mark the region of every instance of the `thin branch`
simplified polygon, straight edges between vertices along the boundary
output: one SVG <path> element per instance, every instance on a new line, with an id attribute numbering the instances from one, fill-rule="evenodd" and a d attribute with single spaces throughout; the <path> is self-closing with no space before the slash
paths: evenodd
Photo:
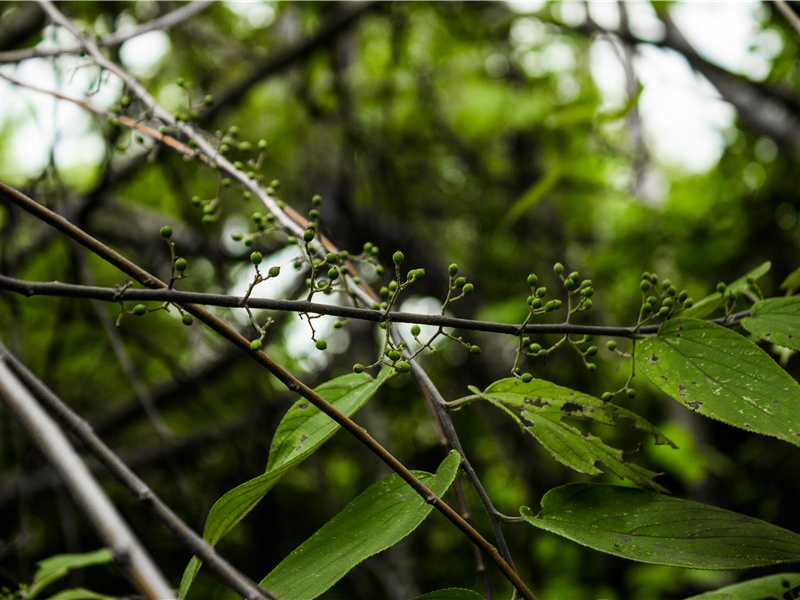
<path id="1" fill-rule="evenodd" d="M 461 318 L 442 315 L 405 312 L 385 312 L 380 310 L 296 300 L 257 298 L 200 292 L 181 291 L 173 289 L 157 289 L 111 288 L 52 282 L 35 282 L 13 278 L 0 274 L 0 289 L 28 296 L 48 296 L 82 298 L 111 302 L 138 301 L 171 302 L 177 304 L 194 304 L 219 307 L 260 309 L 284 312 L 307 313 L 380 323 L 389 320 L 392 324 L 403 323 L 436 326 L 517 336 L 521 334 L 534 334 L 583 335 L 634 338 L 655 334 L 660 326 L 659 322 L 638 327 L 623 326 L 584 325 L 572 323 L 549 323 L 521 325 Z M 747 309 L 732 315 L 709 320 L 716 324 L 733 325 L 751 314 Z M 0 192 L 6 186 L 0 180 Z"/>
<path id="2" fill-rule="evenodd" d="M 240 349 L 270 372 L 291 391 L 299 394 L 332 419 L 365 446 L 394 471 L 418 494 L 440 512 L 486 553 L 504 575 L 526 599 L 535 600 L 535 596 L 498 552 L 496 548 L 454 510 L 419 480 L 413 473 L 360 426 L 272 359 L 263 351 L 252 352 L 249 341 L 239 334 L 223 321 L 195 304 L 183 304 L 182 308 Z M 167 284 L 122 256 L 62 217 L 0 181 L 0 195 L 67 235 L 143 285 L 152 288 L 167 288 Z"/>
<path id="3" fill-rule="evenodd" d="M 0 397 L 8 410 L 28 433 L 37 446 L 57 471 L 77 504 L 85 514 L 103 542 L 111 551 L 118 566 L 133 586 L 148 598 L 155 600 L 174 597 L 173 590 L 103 491 L 55 421 L 48 415 L 9 367 L 5 347 L 0 347 L 3 353 L 0 357 Z"/>
<path id="4" fill-rule="evenodd" d="M 105 47 L 117 46 L 131 39 L 152 31 L 170 28 L 192 17 L 211 6 L 211 2 L 198 1 L 192 2 L 148 22 L 140 24 L 131 29 L 123 31 L 117 31 L 107 35 L 97 41 L 98 46 Z M 70 54 L 78 54 L 83 52 L 83 47 L 80 43 L 68 46 L 62 46 L 54 48 L 34 48 L 0 52 L 0 64 L 18 62 L 29 59 Z"/>
<path id="5" fill-rule="evenodd" d="M 259 587 L 219 555 L 213 547 L 204 540 L 187 525 L 101 440 L 95 434 L 87 422 L 81 418 L 0 343 L 0 370 L 5 365 L 36 397 L 43 404 L 54 414 L 109 471 L 122 484 L 145 506 L 153 512 L 176 536 L 182 543 L 205 562 L 223 578 L 229 586 L 246 598 L 276 600 L 269 592 Z M 171 590 L 165 596 L 163 592 L 154 598 L 165 598 L 174 596 Z M 74 468 L 86 469 L 85 464 L 76 456 L 79 466 Z M 2 388 L 2 371 L 0 371 L 0 388 Z"/>

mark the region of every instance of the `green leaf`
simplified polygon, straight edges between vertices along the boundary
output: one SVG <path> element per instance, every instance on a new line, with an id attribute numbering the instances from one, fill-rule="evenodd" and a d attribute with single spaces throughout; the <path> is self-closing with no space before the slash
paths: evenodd
<path id="1" fill-rule="evenodd" d="M 284 474 L 314 452 L 339 429 L 339 425 L 305 399 L 299 399 L 286 413 L 278 426 L 272 443 L 265 473 L 240 485 L 223 495 L 212 507 L 207 518 L 203 538 L 213 546 L 249 513 Z M 364 373 L 359 374 L 351 373 L 326 382 L 315 388 L 316 392 L 345 415 L 351 416 L 364 405 L 393 372 L 391 368 L 384 368 L 375 379 Z M 188 564 L 181 581 L 179 597 L 184 599 L 202 563 L 195 555 Z"/>
<path id="2" fill-rule="evenodd" d="M 56 555 L 38 562 L 38 568 L 34 575 L 33 581 L 36 582 L 48 577 L 54 573 L 63 570 L 67 571 L 80 568 L 84 568 L 89 566 L 105 564 L 112 562 L 113 556 L 110 550 L 106 549 L 100 549 L 95 551 L 83 553 Z"/>
<path id="3" fill-rule="evenodd" d="M 770 298 L 756 303 L 751 310 L 751 316 L 742 320 L 741 325 L 747 330 L 763 340 L 777 344 L 795 350 L 800 350 L 800 298 L 792 297 L 784 297 L 780 298 Z"/>
<path id="4" fill-rule="evenodd" d="M 707 317 L 715 312 L 723 306 L 725 302 L 725 295 L 718 292 L 715 292 L 695 303 L 692 307 L 685 309 L 680 312 L 680 317 L 685 318 L 702 319 Z M 726 294 L 731 293 L 740 293 L 745 291 L 749 287 L 748 278 L 752 277 L 755 281 L 764 276 L 771 269 L 771 261 L 766 261 L 757 267 L 728 285 L 726 288 Z"/>
<path id="5" fill-rule="evenodd" d="M 800 535 L 760 520 L 716 507 L 635 488 L 600 484 L 569 484 L 549 491 L 542 499 L 542 511 L 536 516 L 527 506 L 520 509 L 521 516 L 533 526 L 546 530 L 596 550 L 640 562 L 686 568 L 724 570 L 756 567 L 800 560 Z"/>
<path id="6" fill-rule="evenodd" d="M 64 590 L 59 592 L 54 595 L 48 597 L 48 600 L 115 600 L 119 596 L 111 596 L 99 593 L 83 588 L 72 588 L 74 589 Z"/>
<path id="7" fill-rule="evenodd" d="M 470 385 L 470 390 L 496 405 L 500 404 L 522 410 L 535 410 L 541 414 L 548 413 L 554 416 L 580 419 L 612 426 L 616 426 L 618 417 L 630 420 L 632 427 L 653 436 L 656 444 L 667 444 L 677 447 L 653 425 L 632 411 L 581 392 L 557 385 L 547 380 L 533 379 L 527 383 L 518 378 L 510 377 L 495 382 L 482 392 Z"/>
<path id="8" fill-rule="evenodd" d="M 773 436 L 793 444 L 800 446 L 800 386 L 765 352 L 755 344 L 737 333 L 713 323 L 698 320 L 676 319 L 665 323 L 660 327 L 657 337 L 641 340 L 636 347 L 636 368 L 660 389 L 695 412 L 756 433 Z"/>
<path id="9" fill-rule="evenodd" d="M 353 568 L 364 560 L 394 545 L 416 529 L 434 508 L 405 483 L 396 473 L 371 486 L 351 502 L 339 513 L 285 558 L 260 584 L 282 600 L 311 600 L 325 592 Z M 460 455 L 452 450 L 441 464 L 435 475 L 414 471 L 415 475 L 438 496 L 444 494 L 455 479 L 460 462 Z"/>
<path id="10" fill-rule="evenodd" d="M 471 590 L 462 588 L 448 588 L 433 591 L 417 597 L 413 600 L 483 600 L 483 596 Z"/>
<path id="11" fill-rule="evenodd" d="M 635 427 L 654 435 L 657 443 L 672 443 L 652 425 L 631 411 L 582 393 L 542 380 L 535 379 L 526 383 L 517 378 L 508 378 L 492 383 L 484 393 L 470 385 L 470 389 L 510 415 L 524 431 L 532 435 L 562 464 L 579 472 L 594 475 L 603 473 L 595 464 L 600 463 L 608 471 L 619 477 L 652 489 L 664 491 L 653 479 L 658 474 L 624 461 L 622 452 L 605 444 L 600 438 L 590 434 L 585 435 L 579 430 L 561 421 L 565 417 L 587 420 L 614 426 L 618 417 L 630 419 Z M 520 411 L 519 417 L 512 409 Z"/>
<path id="12" fill-rule="evenodd" d="M 762 577 L 727 586 L 716 590 L 693 596 L 685 600 L 781 600 L 791 598 L 796 598 L 800 596 L 800 573 L 781 573 Z"/>
<path id="13" fill-rule="evenodd" d="M 790 273 L 782 283 L 779 289 L 783 289 L 787 290 L 787 293 L 792 294 L 800 287 L 800 268 L 798 268 L 791 273 Z"/>

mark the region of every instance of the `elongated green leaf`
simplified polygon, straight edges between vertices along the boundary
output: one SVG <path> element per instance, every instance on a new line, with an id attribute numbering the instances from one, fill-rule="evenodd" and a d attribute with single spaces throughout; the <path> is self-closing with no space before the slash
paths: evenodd
<path id="1" fill-rule="evenodd" d="M 483 596 L 471 590 L 462 588 L 448 588 L 430 592 L 417 597 L 413 600 L 483 600 Z"/>
<path id="2" fill-rule="evenodd" d="M 800 268 L 796 268 L 793 272 L 789 274 L 786 278 L 781 284 L 780 289 L 784 289 L 787 290 L 787 293 L 792 294 L 800 287 Z"/>
<path id="3" fill-rule="evenodd" d="M 284 474 L 314 452 L 339 429 L 339 425 L 306 400 L 301 398 L 288 410 L 278 427 L 272 443 L 265 473 L 240 485 L 223 495 L 212 507 L 207 518 L 204 530 L 204 539 L 214 545 L 249 513 Z M 351 416 L 369 400 L 392 372 L 390 368 L 384 368 L 375 380 L 367 374 L 348 374 L 322 384 L 314 390 L 345 415 Z M 180 599 L 184 598 L 202 563 L 197 557 L 193 557 L 184 572 L 180 587 Z"/>
<path id="4" fill-rule="evenodd" d="M 751 310 L 751 316 L 741 321 L 742 326 L 747 330 L 762 339 L 795 350 L 800 350 L 800 298 L 793 297 L 768 298 L 755 304 Z"/>
<path id="5" fill-rule="evenodd" d="M 639 341 L 636 351 L 636 368 L 660 389 L 695 412 L 753 432 L 772 436 L 800 446 L 800 386 L 758 346 L 733 331 L 709 322 L 685 319 L 675 319 L 662 325 L 656 337 Z"/>
<path id="6" fill-rule="evenodd" d="M 352 501 L 339 513 L 284 559 L 260 584 L 283 600 L 312 600 L 330 588 L 360 562 L 394 545 L 417 528 L 433 508 L 397 475 L 393 475 L 374 484 Z M 454 481 L 460 462 L 460 455 L 452 450 L 439 467 L 435 476 L 424 472 L 414 472 L 436 495 L 441 496 Z"/>
<path id="7" fill-rule="evenodd" d="M 520 509 L 521 516 L 532 525 L 559 535 L 596 550 L 637 561 L 655 564 L 692 568 L 723 570 L 756 567 L 800 560 L 800 535 L 757 519 L 719 508 L 635 488 L 598 484 L 569 484 L 549 491 L 542 499 L 542 511 L 536 516 L 527 506 Z"/>
<path id="8" fill-rule="evenodd" d="M 526 383 L 520 379 L 511 377 L 494 382 L 483 393 L 470 385 L 470 390 L 496 405 L 501 404 L 519 409 L 534 410 L 540 414 L 549 413 L 554 416 L 575 418 L 615 426 L 619 417 L 630 420 L 633 428 L 654 436 L 656 444 L 668 444 L 675 447 L 673 443 L 649 422 L 632 411 L 581 392 L 557 385 L 549 381 L 536 379 Z"/>
<path id="9" fill-rule="evenodd" d="M 114 600 L 119 597 L 102 594 L 83 588 L 75 588 L 61 591 L 52 596 L 48 596 L 48 600 Z"/>
<path id="10" fill-rule="evenodd" d="M 110 563 L 114 559 L 111 551 L 107 549 L 100 549 L 92 552 L 69 554 L 64 554 L 56 555 L 38 562 L 38 567 L 33 580 L 35 582 L 45 579 L 58 572 L 62 572 L 65 576 L 69 570 Z"/>
<path id="11" fill-rule="evenodd" d="M 723 306 L 725 302 L 725 296 L 719 292 L 715 292 L 697 302 L 691 307 L 681 311 L 680 316 L 684 318 L 702 319 L 707 317 L 712 314 Z M 737 293 L 745 291 L 749 287 L 748 278 L 752 277 L 754 281 L 757 280 L 765 275 L 771 269 L 771 261 L 766 261 L 743 276 L 728 285 L 726 289 L 726 293 Z"/>
<path id="12" fill-rule="evenodd" d="M 800 573 L 783 573 L 758 578 L 731 585 L 688 598 L 685 600 L 781 600 L 800 597 Z"/>
<path id="13" fill-rule="evenodd" d="M 524 428 L 539 441 L 561 463 L 580 472 L 595 475 L 603 472 L 594 465 L 598 462 L 605 466 L 606 470 L 623 479 L 628 479 L 638 484 L 655 490 L 666 491 L 663 487 L 656 483 L 653 478 L 659 474 L 623 460 L 622 452 L 607 445 L 599 438 L 590 434 L 584 435 L 577 429 L 559 421 L 554 421 L 543 415 L 528 411 L 523 411 L 522 420 L 532 424 Z"/>

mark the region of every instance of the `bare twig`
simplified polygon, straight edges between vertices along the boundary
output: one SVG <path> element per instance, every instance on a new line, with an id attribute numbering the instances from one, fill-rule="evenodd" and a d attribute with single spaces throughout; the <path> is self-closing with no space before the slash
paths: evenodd
<path id="1" fill-rule="evenodd" d="M 276 600 L 269 592 L 259 587 L 219 555 L 216 550 L 190 528 L 139 478 L 130 469 L 118 456 L 95 435 L 89 424 L 72 411 L 61 399 L 48 388 L 0 343 L 0 369 L 7 365 L 6 369 L 24 383 L 27 388 L 60 420 L 109 471 L 122 484 L 144 505 L 150 509 L 176 536 L 185 546 L 202 559 L 213 569 L 236 591 L 246 598 Z M 170 589 L 169 593 L 153 596 L 155 598 L 165 598 L 175 596 Z M 79 464 L 79 468 L 86 469 L 85 465 L 76 454 L 75 459 Z M 3 374 L 0 370 L 0 389 L 2 387 Z"/>
<path id="2" fill-rule="evenodd" d="M 56 470 L 78 505 L 85 514 L 103 542 L 111 550 L 116 563 L 134 587 L 147 598 L 161 600 L 175 597 L 173 590 L 103 491 L 55 421 L 46 413 L 8 365 L 7 355 L 0 356 L 0 397 L 7 408 L 26 431 Z"/>

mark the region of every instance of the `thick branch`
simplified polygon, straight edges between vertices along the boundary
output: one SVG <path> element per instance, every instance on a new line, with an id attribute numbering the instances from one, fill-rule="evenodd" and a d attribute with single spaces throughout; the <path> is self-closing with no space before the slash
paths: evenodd
<path id="1" fill-rule="evenodd" d="M 155 600 L 174 597 L 173 590 L 103 491 L 55 421 L 46 413 L 9 367 L 4 347 L 0 346 L 0 351 L 5 352 L 0 358 L 0 397 L 7 408 L 30 436 L 58 473 L 79 507 L 84 512 L 104 544 L 111 550 L 116 563 L 134 587 L 146 597 Z"/>

